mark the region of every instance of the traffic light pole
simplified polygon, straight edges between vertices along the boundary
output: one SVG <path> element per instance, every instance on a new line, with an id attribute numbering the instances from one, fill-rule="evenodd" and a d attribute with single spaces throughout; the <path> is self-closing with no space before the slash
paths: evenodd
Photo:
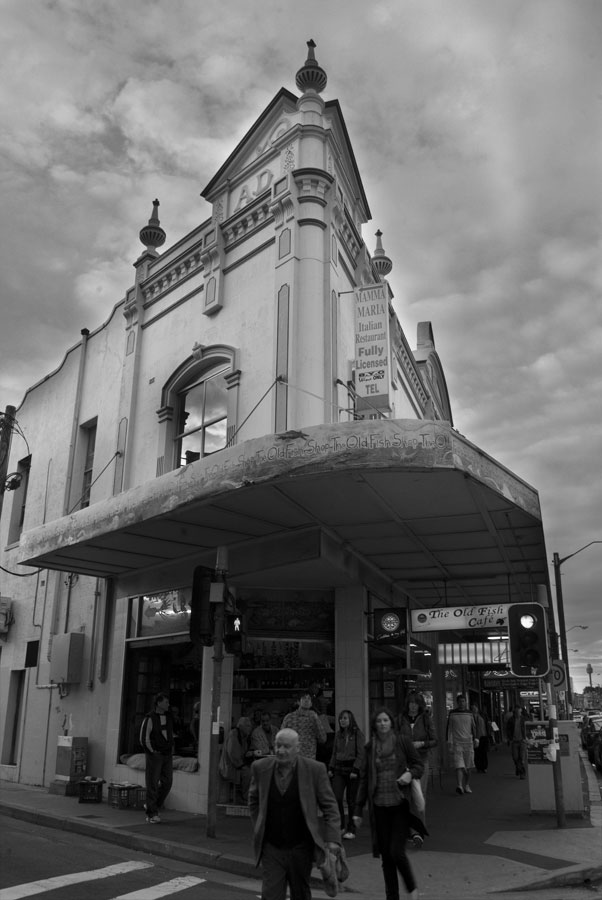
<path id="1" fill-rule="evenodd" d="M 219 720 L 222 676 L 224 615 L 224 605 L 223 598 L 226 588 L 225 582 L 221 581 L 211 587 L 221 589 L 221 600 L 215 603 L 214 620 L 214 635 L 213 672 L 211 710 L 211 731 L 209 749 L 209 770 L 207 804 L 207 819 L 206 836 L 210 838 L 216 838 L 217 804 L 218 800 L 219 782 L 220 725 Z"/>

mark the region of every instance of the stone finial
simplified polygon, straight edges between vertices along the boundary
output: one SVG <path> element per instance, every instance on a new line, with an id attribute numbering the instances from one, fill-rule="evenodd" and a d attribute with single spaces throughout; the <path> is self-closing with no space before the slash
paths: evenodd
<path id="1" fill-rule="evenodd" d="M 319 94 L 323 91 L 327 83 L 327 76 L 324 70 L 320 67 L 315 58 L 314 49 L 317 46 L 311 38 L 307 43 L 308 51 L 308 56 L 303 67 L 298 70 L 296 74 L 296 83 L 298 88 L 304 93 L 311 91 Z"/>
<path id="2" fill-rule="evenodd" d="M 153 200 L 153 208 L 152 213 L 147 225 L 142 228 L 139 233 L 140 240 L 151 253 L 156 252 L 156 248 L 162 246 L 166 239 L 166 232 L 161 228 L 158 215 L 159 199 Z"/>
<path id="3" fill-rule="evenodd" d="M 393 264 L 391 260 L 386 254 L 382 246 L 382 233 L 379 229 L 376 233 L 377 243 L 376 248 L 374 252 L 372 261 L 377 273 L 381 279 L 385 278 L 391 271 L 393 267 Z"/>

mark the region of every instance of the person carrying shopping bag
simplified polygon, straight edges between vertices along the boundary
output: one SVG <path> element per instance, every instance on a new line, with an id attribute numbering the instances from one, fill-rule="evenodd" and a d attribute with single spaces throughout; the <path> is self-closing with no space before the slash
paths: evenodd
<path id="1" fill-rule="evenodd" d="M 398 721 L 398 729 L 399 733 L 409 738 L 418 752 L 424 768 L 420 781 L 421 792 L 423 797 L 422 804 L 422 810 L 418 809 L 412 799 L 410 801 L 412 812 L 426 824 L 425 807 L 430 767 L 429 751 L 437 745 L 437 741 L 432 717 L 426 707 L 424 696 L 417 692 L 411 692 L 407 697 L 401 714 Z M 410 840 L 416 848 L 422 847 L 423 837 L 417 830 L 411 829 Z"/>
<path id="2" fill-rule="evenodd" d="M 423 764 L 411 741 L 395 732 L 393 715 L 387 708 L 381 708 L 376 711 L 371 720 L 371 738 L 365 748 L 366 752 L 361 768 L 354 818 L 356 828 L 361 827 L 363 809 L 367 802 L 372 839 L 373 856 L 381 858 L 385 887 L 386 900 L 399 900 L 399 872 L 411 900 L 417 900 L 418 892 L 415 878 L 406 851 L 411 826 L 426 835 L 426 829 L 421 820 L 411 814 L 408 795 L 412 779 L 419 779 L 423 771 Z"/>

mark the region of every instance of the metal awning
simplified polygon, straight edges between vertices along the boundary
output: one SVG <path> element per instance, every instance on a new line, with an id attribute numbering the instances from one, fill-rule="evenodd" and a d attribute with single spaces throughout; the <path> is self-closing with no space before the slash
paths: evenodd
<path id="1" fill-rule="evenodd" d="M 330 588 L 373 579 L 393 599 L 404 591 L 413 606 L 487 604 L 536 599 L 537 585 L 545 585 L 549 596 L 548 566 L 538 496 L 535 490 L 453 430 L 447 423 L 411 420 L 380 420 L 324 425 L 247 441 L 23 534 L 21 542 L 20 564 L 124 580 L 176 563 L 187 567 L 201 562 L 213 566 L 217 546 L 229 546 L 229 580 L 248 587 Z"/>

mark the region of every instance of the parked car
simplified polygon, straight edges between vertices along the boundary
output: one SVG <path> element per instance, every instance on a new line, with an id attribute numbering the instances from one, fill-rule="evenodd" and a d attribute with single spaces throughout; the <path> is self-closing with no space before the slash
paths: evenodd
<path id="1" fill-rule="evenodd" d="M 602 774 L 602 730 L 599 730 L 594 736 L 592 740 L 592 761 L 598 771 Z"/>
<path id="2" fill-rule="evenodd" d="M 593 740 L 596 735 L 602 728 L 602 715 L 598 715 L 596 716 L 589 716 L 587 720 L 582 727 L 581 732 L 581 740 L 582 746 L 588 755 L 590 762 L 593 762 L 592 749 Z"/>

